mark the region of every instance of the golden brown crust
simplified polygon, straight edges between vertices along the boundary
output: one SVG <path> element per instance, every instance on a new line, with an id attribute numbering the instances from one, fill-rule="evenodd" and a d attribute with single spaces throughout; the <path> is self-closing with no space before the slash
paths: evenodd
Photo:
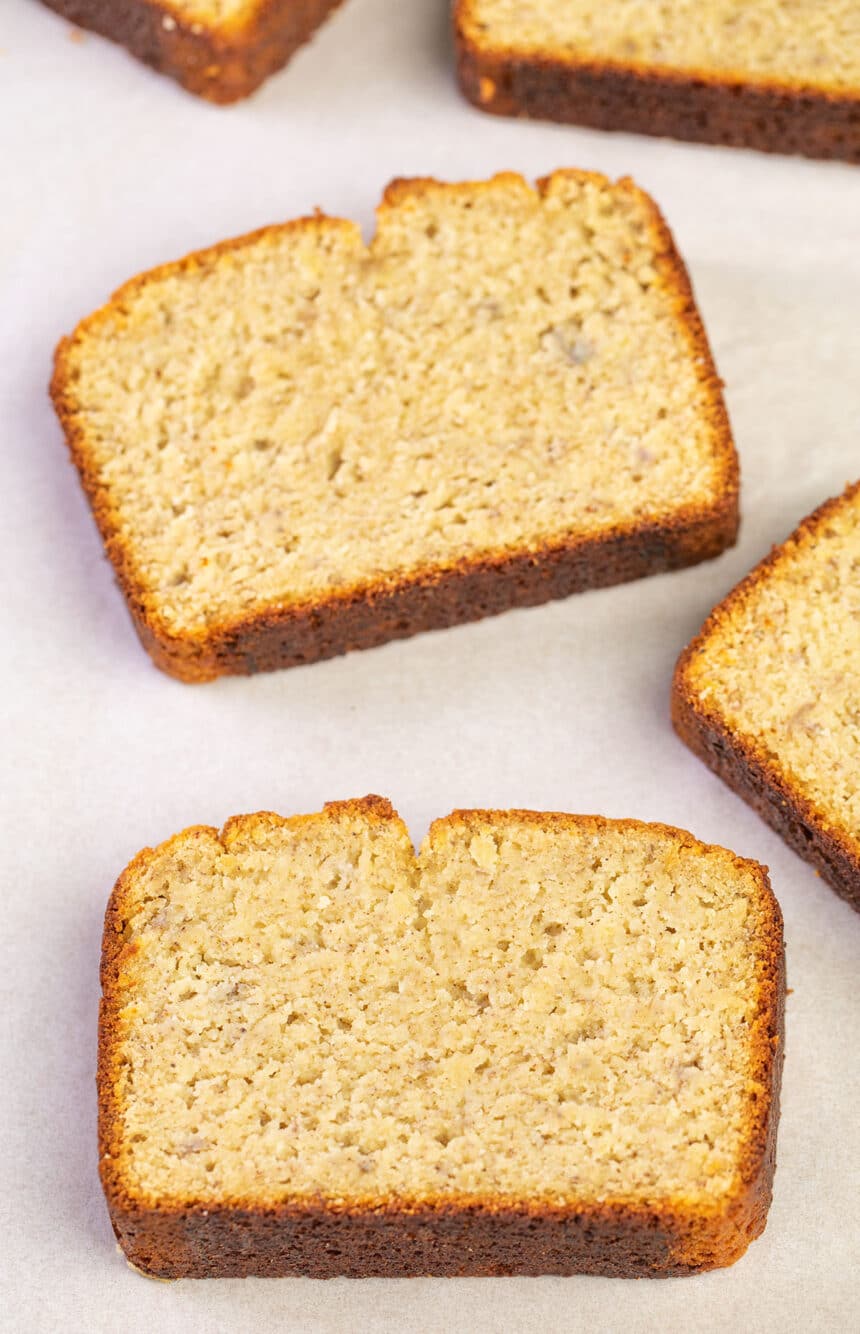
<path id="1" fill-rule="evenodd" d="M 860 912 L 860 863 L 856 838 L 834 825 L 823 810 L 802 793 L 774 757 L 754 737 L 731 730 L 715 706 L 699 698 L 688 679 L 688 667 L 712 635 L 718 634 L 740 604 L 756 593 L 758 586 L 777 568 L 785 555 L 814 535 L 818 528 L 848 500 L 860 493 L 860 481 L 848 487 L 841 496 L 829 499 L 804 520 L 791 536 L 761 561 L 711 613 L 698 635 L 683 652 L 675 669 L 671 702 L 673 726 L 683 741 L 786 840 L 792 849 L 818 869 L 824 879 L 856 909 Z"/>
<path id="2" fill-rule="evenodd" d="M 145 848 L 116 882 L 106 912 L 102 955 L 98 1079 L 100 1173 L 115 1234 L 130 1263 L 145 1274 L 158 1278 L 252 1276 L 364 1277 L 534 1275 L 587 1273 L 621 1277 L 670 1277 L 731 1265 L 764 1228 L 772 1190 L 784 1039 L 784 956 L 781 913 L 763 866 L 727 854 L 758 879 L 762 920 L 757 1012 L 752 1028 L 751 1113 L 735 1187 L 728 1201 L 707 1207 L 684 1200 L 559 1203 L 540 1199 L 517 1201 L 502 1197 L 374 1198 L 344 1202 L 293 1200 L 263 1205 L 251 1200 L 234 1200 L 212 1209 L 190 1199 L 178 1204 L 143 1198 L 124 1179 L 122 1168 L 122 1116 L 116 1093 L 121 1059 L 119 1023 L 122 963 L 134 947 L 126 943 L 127 895 L 136 875 L 155 853 Z M 673 827 L 626 820 L 518 810 L 514 811 L 456 811 L 433 827 L 470 820 L 527 821 L 556 831 L 574 824 L 594 829 L 658 830 L 705 854 L 728 855 Z M 280 817 L 266 812 L 232 819 L 221 832 L 204 826 L 187 829 L 156 851 L 190 837 L 226 839 L 235 824 L 296 824 L 319 816 Z M 324 812 L 384 821 L 400 819 L 388 801 L 372 796 L 327 805 Z"/>
<path id="3" fill-rule="evenodd" d="M 719 555 L 737 539 L 739 471 L 722 389 L 686 270 L 665 220 L 654 202 L 625 177 L 615 188 L 633 193 L 650 214 L 657 267 L 692 350 L 710 424 L 718 478 L 711 504 L 678 506 L 663 516 L 589 536 L 563 535 L 534 550 L 503 549 L 369 583 L 344 587 L 305 605 L 274 604 L 238 620 L 209 623 L 204 631 L 175 634 L 164 622 L 135 565 L 107 488 L 100 482 L 78 414 L 71 360 L 75 345 L 93 325 L 113 316 L 140 287 L 169 275 L 217 262 L 219 257 L 283 229 L 273 227 L 230 240 L 130 280 L 57 347 L 51 395 L 104 542 L 142 642 L 159 668 L 190 683 L 304 664 L 440 628 L 665 571 L 682 568 Z M 455 187 L 426 179 L 393 181 L 387 188 L 379 213 L 397 206 L 405 197 L 432 190 L 489 188 L 494 182 L 465 183 Z M 320 215 L 283 224 L 289 228 L 343 227 L 343 222 Z M 555 173 L 606 184 L 606 178 L 593 172 Z M 546 194 L 553 177 L 537 181 L 538 193 Z"/>
<path id="4" fill-rule="evenodd" d="M 178 81 L 185 89 L 213 102 L 226 105 L 246 97 L 271 75 L 285 65 L 300 46 L 305 43 L 341 0 L 260 0 L 248 6 L 249 16 L 215 26 L 187 20 L 170 0 L 43 0 L 44 4 L 76 24 L 96 32 L 126 47 L 136 58 Z"/>
<path id="5" fill-rule="evenodd" d="M 739 74 L 724 77 L 707 70 L 683 72 L 669 68 L 657 69 L 616 61 L 580 60 L 548 51 L 537 54 L 522 54 L 480 42 L 471 25 L 472 0 L 456 0 L 454 21 L 459 83 L 466 98 L 482 110 L 505 116 L 521 115 L 593 127 L 758 149 L 764 151 L 860 163 L 860 90 L 850 94 L 779 80 L 753 82 Z"/>

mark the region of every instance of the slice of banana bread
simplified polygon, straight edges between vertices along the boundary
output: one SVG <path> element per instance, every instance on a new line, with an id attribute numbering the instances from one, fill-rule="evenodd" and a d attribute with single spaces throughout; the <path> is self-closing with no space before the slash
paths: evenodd
<path id="1" fill-rule="evenodd" d="M 59 346 L 53 386 L 55 404 L 140 634 L 159 666 L 188 681 L 291 665 L 712 557 L 734 540 L 737 524 L 737 464 L 719 384 L 684 269 L 655 205 L 633 185 L 581 172 L 558 172 L 534 190 L 515 174 L 457 187 L 429 181 L 396 182 L 385 193 L 376 237 L 368 248 L 354 224 L 317 215 L 210 249 L 134 280 Z"/>
<path id="2" fill-rule="evenodd" d="M 189 91 L 217 103 L 230 103 L 250 95 L 265 79 L 284 66 L 299 47 L 304 44 L 341 0 L 43 0 L 44 4 L 71 21 L 125 46 L 135 57 L 176 80 Z"/>
<path id="3" fill-rule="evenodd" d="M 855 0 L 662 0 L 534 0 L 457 0 L 455 24 L 461 86 L 467 97 L 483 109 L 500 114 L 522 114 L 597 127 L 860 162 L 860 7 Z"/>
<path id="4" fill-rule="evenodd" d="M 860 486 L 858 482 L 814 512 L 717 607 L 677 664 L 672 697 L 673 722 L 680 736 L 710 767 L 753 806 L 854 907 L 860 911 Z"/>
<path id="5" fill-rule="evenodd" d="M 771 1191 L 782 1057 L 783 959 L 781 916 L 763 868 L 666 826 L 531 812 L 457 812 L 433 825 L 417 859 L 405 827 L 386 801 L 371 797 L 289 820 L 268 813 L 235 818 L 222 830 L 195 827 L 138 856 L 118 881 L 108 908 L 104 935 L 98 1081 L 101 1174 L 116 1235 L 132 1264 L 158 1277 L 269 1275 L 683 1274 L 733 1263 L 764 1227 Z"/>

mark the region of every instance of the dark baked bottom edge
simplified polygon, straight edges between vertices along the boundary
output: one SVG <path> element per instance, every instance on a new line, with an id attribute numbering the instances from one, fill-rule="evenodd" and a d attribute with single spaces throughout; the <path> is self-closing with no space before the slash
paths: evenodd
<path id="1" fill-rule="evenodd" d="M 510 116 L 519 115 L 603 129 L 669 137 L 686 141 L 727 145 L 768 152 L 860 163 L 860 99 L 759 85 L 740 85 L 680 76 L 672 78 L 594 64 L 577 66 L 571 62 L 480 51 L 457 34 L 458 78 L 467 100 L 488 113 Z"/>
<path id="2" fill-rule="evenodd" d="M 44 4 L 70 21 L 122 45 L 141 62 L 179 82 L 187 90 L 214 103 L 227 104 L 247 97 L 272 74 L 283 67 L 299 47 L 307 42 L 326 17 L 343 0 L 268 0 L 247 32 L 227 41 L 201 23 L 182 22 L 157 0 L 41 0 Z"/>
<path id="3" fill-rule="evenodd" d="M 860 864 L 851 858 L 842 843 L 822 828 L 811 805 L 790 787 L 777 771 L 766 766 L 741 739 L 733 736 L 728 729 L 701 715 L 687 692 L 683 677 L 683 667 L 679 665 L 672 693 L 672 721 L 678 736 L 701 760 L 768 823 L 798 855 L 817 869 L 830 886 L 856 910 L 860 912 Z"/>
<path id="4" fill-rule="evenodd" d="M 134 1215 L 114 1206 L 111 1212 L 115 1233 L 127 1260 L 144 1274 L 162 1279 L 236 1277 L 360 1277 L 600 1275 L 627 1278 L 683 1276 L 734 1263 L 764 1223 L 741 1236 L 717 1219 L 709 1236 L 699 1220 L 655 1213 L 636 1222 L 607 1210 L 587 1211 L 562 1218 L 527 1210 L 483 1211 L 457 1207 L 435 1213 L 394 1212 L 341 1215 L 310 1209 L 300 1217 L 272 1210 L 190 1210 Z"/>
<path id="5" fill-rule="evenodd" d="M 717 556 L 735 541 L 738 524 L 736 494 L 730 493 L 722 507 L 710 515 L 685 523 L 680 513 L 675 523 L 645 526 L 635 532 L 609 533 L 572 545 L 513 554 L 499 560 L 475 560 L 446 571 L 422 573 L 393 586 L 382 585 L 304 607 L 255 613 L 245 623 L 211 631 L 204 641 L 164 638 L 149 622 L 146 612 L 135 600 L 134 589 L 124 589 L 141 641 L 159 667 L 185 681 L 204 681 L 226 674 L 242 675 L 311 663 L 428 631 L 471 622 L 515 608 L 538 605 L 579 592 L 618 584 L 661 572 L 680 569 Z"/>

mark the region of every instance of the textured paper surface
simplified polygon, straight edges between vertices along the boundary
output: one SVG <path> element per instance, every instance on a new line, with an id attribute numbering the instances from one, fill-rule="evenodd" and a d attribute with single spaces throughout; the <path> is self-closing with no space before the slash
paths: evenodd
<path id="1" fill-rule="evenodd" d="M 74 42 L 68 25 L 30 0 L 2 0 L 0 19 L 0 349 L 3 786 L 2 1095 L 3 1327 L 16 1331 L 334 1331 L 811 1331 L 853 1329 L 858 1310 L 858 917 L 680 745 L 667 723 L 667 693 L 674 658 L 718 597 L 806 512 L 860 474 L 860 170 L 489 118 L 461 102 L 451 75 L 446 0 L 351 0 L 308 49 L 252 101 L 227 111 L 203 105 L 93 36 Z M 789 966 L 788 1047 L 774 1205 L 766 1233 L 735 1268 L 694 1279 L 639 1284 L 595 1279 L 150 1283 L 130 1272 L 116 1252 L 96 1176 L 94 1073 L 100 924 L 111 882 L 134 853 L 183 827 L 265 807 L 289 814 L 370 790 L 391 797 L 419 839 L 431 819 L 457 805 L 524 806 L 667 820 L 768 863 L 785 915 Z M 54 342 L 132 273 L 201 245 L 319 206 L 372 227 L 372 209 L 389 177 L 429 173 L 456 180 L 510 167 L 534 176 L 565 164 L 631 174 L 659 199 L 688 262 L 726 388 L 743 469 L 743 530 L 738 548 L 705 566 L 299 670 L 190 688 L 153 669 L 134 637 L 45 394 Z"/>

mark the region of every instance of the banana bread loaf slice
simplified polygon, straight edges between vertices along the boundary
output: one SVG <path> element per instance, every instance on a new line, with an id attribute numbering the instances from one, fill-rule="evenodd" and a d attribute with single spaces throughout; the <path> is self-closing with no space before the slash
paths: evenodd
<path id="1" fill-rule="evenodd" d="M 859 482 L 820 507 L 744 579 L 715 610 L 677 663 L 672 698 L 673 721 L 680 736 L 711 768 L 754 807 L 854 908 L 860 910 L 860 486 Z"/>
<path id="2" fill-rule="evenodd" d="M 385 800 L 366 798 L 292 820 L 265 813 L 232 819 L 222 831 L 195 827 L 139 855 L 119 880 L 108 906 L 104 938 L 98 1080 L 101 1175 L 116 1235 L 132 1264 L 157 1277 L 271 1275 L 683 1274 L 733 1263 L 763 1228 L 771 1195 L 782 1052 L 783 958 L 781 918 L 763 867 L 665 826 L 531 812 L 458 812 L 434 824 L 416 859 L 406 828 Z"/>
<path id="3" fill-rule="evenodd" d="M 630 182 L 560 171 L 533 189 L 516 174 L 458 186 L 427 181 L 397 182 L 388 189 L 369 248 L 353 223 L 320 216 L 257 232 L 133 280 L 57 349 L 54 402 L 141 637 L 159 665 L 187 681 L 290 665 L 713 557 L 734 540 L 737 524 L 737 464 L 718 381 L 682 263 L 654 203 Z"/>
<path id="4" fill-rule="evenodd" d="M 216 103 L 231 103 L 250 95 L 263 81 L 286 64 L 297 49 L 304 44 L 341 0 L 42 0 L 46 5 L 71 21 L 125 46 L 138 59 L 177 80 L 185 89 Z"/>
<path id="5" fill-rule="evenodd" d="M 671 0 L 530 0 L 457 0 L 455 20 L 460 82 L 466 96 L 482 109 L 504 115 L 521 114 L 614 130 L 623 130 L 860 163 L 860 6 L 853 0 Z"/>

